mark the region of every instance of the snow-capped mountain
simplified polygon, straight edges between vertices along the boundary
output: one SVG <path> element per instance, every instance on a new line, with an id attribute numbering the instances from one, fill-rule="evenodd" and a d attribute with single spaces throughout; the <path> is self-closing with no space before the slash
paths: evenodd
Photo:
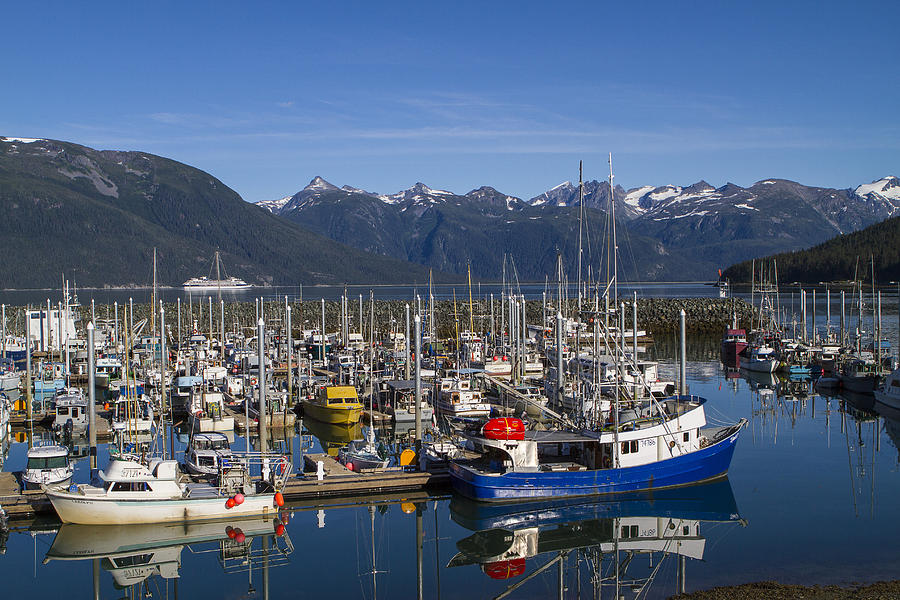
<path id="1" fill-rule="evenodd" d="M 284 206 L 291 200 L 292 196 L 286 196 L 280 199 L 263 201 L 256 202 L 257 205 L 262 207 L 266 209 L 270 212 L 275 214 L 279 214 Z"/>
<path id="2" fill-rule="evenodd" d="M 433 188 L 420 182 L 401 192 L 385 195 L 347 186 L 340 188 L 317 176 L 301 191 L 271 209 L 275 213 L 338 241 L 345 241 L 367 251 L 403 259 L 450 272 L 464 272 L 470 262 L 474 273 L 493 276 L 505 251 L 518 253 L 520 276 L 541 277 L 550 266 L 544 263 L 558 251 L 566 256 L 573 236 L 577 237 L 579 186 L 567 181 L 525 202 L 486 185 L 464 194 Z M 858 230 L 900 213 L 900 180 L 888 177 L 851 189 L 816 188 L 781 179 L 765 179 L 745 188 L 730 182 L 718 188 L 702 180 L 690 185 L 641 186 L 627 190 L 618 185 L 613 189 L 617 220 L 622 223 L 621 235 L 630 242 L 637 278 L 696 277 L 751 257 L 808 247 L 840 234 Z M 584 207 L 605 212 L 610 198 L 609 182 L 592 180 L 584 183 Z M 586 215 L 595 230 L 597 217 Z"/>
<path id="3" fill-rule="evenodd" d="M 627 220 L 660 220 L 711 217 L 724 212 L 749 213 L 762 210 L 778 209 L 778 202 L 791 199 L 810 204 L 809 209 L 817 212 L 841 232 L 858 228 L 864 222 L 873 222 L 900 213 L 900 179 L 889 175 L 870 184 L 860 185 L 852 191 L 810 187 L 786 180 L 772 179 L 762 180 L 747 188 L 729 183 L 717 189 L 703 180 L 685 187 L 675 185 L 643 186 L 626 190 L 616 185 L 614 192 L 618 217 Z M 562 208 L 578 205 L 579 185 L 566 181 L 525 202 L 515 197 L 506 195 L 487 185 L 462 195 L 445 190 L 434 189 L 420 182 L 405 190 L 388 195 L 375 193 L 346 185 L 340 188 L 317 176 L 298 193 L 281 199 L 256 203 L 276 214 L 285 214 L 326 197 L 331 202 L 356 195 L 377 199 L 386 204 L 404 206 L 415 204 L 423 206 L 450 202 L 460 204 L 469 201 L 476 206 L 480 202 L 496 207 L 502 205 L 508 210 L 521 210 L 527 207 Z M 609 196 L 609 183 L 592 180 L 584 183 L 584 206 L 603 210 L 607 207 Z M 860 213 L 866 216 L 857 218 Z"/>
<path id="4" fill-rule="evenodd" d="M 408 189 L 386 197 L 385 201 L 393 203 L 397 203 L 415 201 L 425 201 L 433 203 L 449 196 L 456 196 L 451 192 L 433 189 L 418 181 L 415 185 Z"/>
<path id="5" fill-rule="evenodd" d="M 900 202 L 900 178 L 893 176 L 888 176 L 868 184 L 861 185 L 856 188 L 855 193 L 858 197 L 869 198 L 875 200 L 879 199 L 893 204 Z"/>
<path id="6" fill-rule="evenodd" d="M 490 186 L 483 186 L 464 195 L 459 195 L 449 191 L 431 188 L 422 182 L 418 182 L 408 189 L 389 195 L 375 193 L 347 185 L 340 188 L 317 176 L 307 186 L 295 194 L 278 200 L 264 201 L 255 203 L 277 214 L 284 214 L 325 202 L 332 203 L 360 196 L 376 199 L 388 205 L 395 205 L 405 210 L 414 205 L 423 206 L 446 203 L 460 204 L 465 203 L 483 204 L 483 208 L 488 208 L 501 206 L 507 210 L 514 210 L 526 205 L 521 199 L 503 194 Z"/>

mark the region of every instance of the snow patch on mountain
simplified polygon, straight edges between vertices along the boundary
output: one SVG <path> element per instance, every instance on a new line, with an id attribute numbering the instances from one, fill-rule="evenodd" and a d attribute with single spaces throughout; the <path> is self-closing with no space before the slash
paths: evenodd
<path id="1" fill-rule="evenodd" d="M 682 188 L 679 186 L 668 185 L 655 189 L 659 190 L 652 193 L 647 197 L 655 203 L 660 202 L 677 196 L 682 193 Z"/>
<path id="2" fill-rule="evenodd" d="M 31 138 L 9 137 L 0 137 L 0 141 L 1 140 L 8 143 L 12 143 L 16 142 L 28 144 L 40 141 L 46 141 L 45 139 L 37 138 Z"/>
<path id="3" fill-rule="evenodd" d="M 385 201 L 392 203 L 407 201 L 424 201 L 433 204 L 439 200 L 434 196 L 456 196 L 452 192 L 432 189 L 423 183 L 417 182 L 414 186 L 403 191 L 387 196 Z"/>
<path id="4" fill-rule="evenodd" d="M 629 191 L 624 198 L 624 203 L 638 210 L 641 210 L 640 202 L 641 198 L 656 187 L 648 185 Z"/>
<path id="5" fill-rule="evenodd" d="M 290 201 L 293 196 L 289 195 L 282 198 L 274 200 L 258 201 L 255 204 L 266 209 L 271 213 L 278 214 L 286 204 Z"/>
<path id="6" fill-rule="evenodd" d="M 864 197 L 874 194 L 884 199 L 900 201 L 900 179 L 894 176 L 888 176 L 868 184 L 858 186 L 855 191 L 857 196 Z"/>

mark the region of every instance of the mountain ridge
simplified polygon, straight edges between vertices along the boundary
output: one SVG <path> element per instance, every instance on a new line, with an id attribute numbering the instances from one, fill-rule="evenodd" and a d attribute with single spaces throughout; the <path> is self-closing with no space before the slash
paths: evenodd
<path id="1" fill-rule="evenodd" d="M 207 273 L 211 256 L 219 249 L 229 273 L 258 285 L 281 284 L 427 280 L 426 268 L 383 256 L 373 256 L 300 227 L 246 201 L 214 176 L 188 165 L 149 153 L 94 149 L 74 143 L 47 139 L 4 137 L 0 139 L 0 203 L 5 217 L 0 224 L 0 247 L 8 258 L 0 266 L 0 279 L 5 287 L 43 287 L 59 280 L 60 273 L 76 271 L 76 279 L 82 286 L 141 285 L 149 280 L 154 246 L 159 250 L 158 274 L 162 284 L 178 285 L 192 277 Z"/>

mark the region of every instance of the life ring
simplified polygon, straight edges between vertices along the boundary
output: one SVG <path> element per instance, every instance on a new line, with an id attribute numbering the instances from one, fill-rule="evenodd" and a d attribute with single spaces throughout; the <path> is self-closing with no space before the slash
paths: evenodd
<path id="1" fill-rule="evenodd" d="M 286 459 L 282 458 L 278 463 L 275 468 L 276 475 L 280 477 L 284 476 L 287 471 L 288 465 Z"/>

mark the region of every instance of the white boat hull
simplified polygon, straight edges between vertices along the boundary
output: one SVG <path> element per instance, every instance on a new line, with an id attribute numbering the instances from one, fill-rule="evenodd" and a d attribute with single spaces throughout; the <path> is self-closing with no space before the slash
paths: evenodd
<path id="1" fill-rule="evenodd" d="M 274 494 L 263 494 L 245 497 L 244 502 L 230 509 L 226 507 L 227 497 L 199 498 L 141 499 L 133 500 L 118 498 L 93 497 L 81 493 L 62 490 L 47 490 L 46 494 L 62 522 L 95 525 L 164 523 L 200 521 L 274 515 L 278 510 L 274 503 Z"/>
<path id="2" fill-rule="evenodd" d="M 740 365 L 743 368 L 749 371 L 768 373 L 773 373 L 777 365 L 777 361 L 774 359 L 752 359 L 742 359 Z"/>
<path id="3" fill-rule="evenodd" d="M 4 391 L 8 391 L 17 390 L 21 383 L 21 378 L 19 374 L 15 373 L 11 373 L 0 376 L 0 390 Z"/>
<path id="4" fill-rule="evenodd" d="M 220 419 L 215 419 L 204 417 L 200 417 L 194 416 L 192 420 L 192 426 L 194 431 L 199 432 L 227 432 L 234 431 L 234 418 L 230 416 L 224 417 Z"/>

